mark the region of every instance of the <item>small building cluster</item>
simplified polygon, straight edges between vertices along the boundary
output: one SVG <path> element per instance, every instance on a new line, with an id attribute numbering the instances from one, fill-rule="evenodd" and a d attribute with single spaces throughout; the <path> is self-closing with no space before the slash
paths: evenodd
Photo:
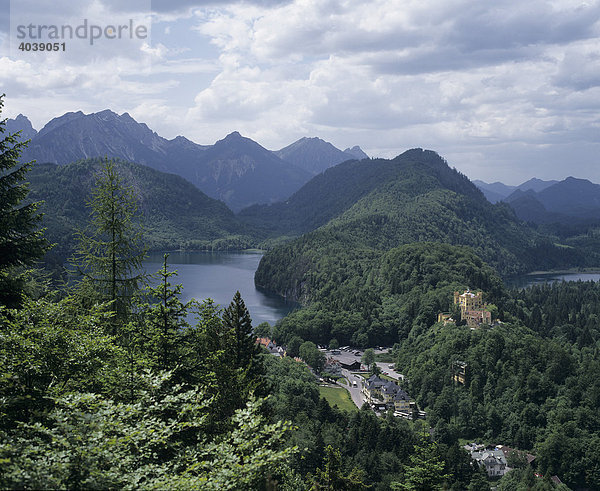
<path id="1" fill-rule="evenodd" d="M 468 326 L 472 328 L 477 328 L 483 324 L 492 325 L 492 315 L 487 305 L 483 303 L 483 296 L 482 292 L 473 293 L 468 289 L 462 293 L 454 292 L 453 303 L 460 308 L 460 320 L 465 321 Z M 449 313 L 438 313 L 438 321 L 446 325 L 456 323 Z"/>
<path id="2" fill-rule="evenodd" d="M 531 466 L 535 460 L 535 456 L 526 452 L 502 445 L 495 445 L 487 446 L 475 443 L 464 445 L 464 447 L 470 454 L 472 459 L 484 468 L 490 478 L 499 478 L 513 469 L 508 464 L 509 456 L 515 453 L 520 454 L 526 464 Z M 556 484 L 560 484 L 561 480 L 556 476 L 551 476 L 552 481 Z M 543 477 L 536 473 L 536 477 Z"/>
<path id="3" fill-rule="evenodd" d="M 411 415 L 414 404 L 406 392 L 398 386 L 395 382 L 382 379 L 376 375 L 373 375 L 363 383 L 363 392 L 366 401 L 374 408 L 380 410 L 393 409 L 395 413 L 400 413 L 400 415 Z"/>
<path id="4" fill-rule="evenodd" d="M 507 462 L 505 454 L 500 447 L 486 447 L 482 445 L 471 444 L 463 446 L 470 454 L 472 459 L 484 468 L 489 477 L 494 478 L 501 478 L 510 468 L 507 467 Z"/>
<path id="5" fill-rule="evenodd" d="M 256 343 L 266 348 L 269 353 L 275 356 L 280 357 L 285 356 L 286 351 L 284 347 L 278 345 L 268 337 L 263 338 L 257 338 Z"/>
<path id="6" fill-rule="evenodd" d="M 482 292 L 473 293 L 469 289 L 463 293 L 454 292 L 454 304 L 459 306 L 461 315 L 461 320 L 465 320 L 469 327 L 477 327 L 483 324 L 492 325 L 491 312 L 486 309 L 486 304 L 483 303 Z"/>

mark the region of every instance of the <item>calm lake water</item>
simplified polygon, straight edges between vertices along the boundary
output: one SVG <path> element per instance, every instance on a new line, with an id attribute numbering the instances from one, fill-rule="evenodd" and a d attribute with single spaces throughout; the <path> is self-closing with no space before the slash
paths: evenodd
<path id="1" fill-rule="evenodd" d="M 193 298 L 200 300 L 211 298 L 223 307 L 228 306 L 237 290 L 239 290 L 252 318 L 254 326 L 266 321 L 272 325 L 296 307 L 296 304 L 287 303 L 278 297 L 264 293 L 256 289 L 254 282 L 254 275 L 263 254 L 256 252 L 169 252 L 168 264 L 169 270 L 177 270 L 178 275 L 171 278 L 171 284 L 183 284 L 182 301 L 187 301 Z M 150 253 L 147 259 L 144 263 L 144 267 L 148 273 L 155 273 L 162 267 L 163 259 L 163 253 Z"/>
<path id="2" fill-rule="evenodd" d="M 558 282 L 563 281 L 600 281 L 600 273 L 568 273 L 564 274 L 556 273 L 541 273 L 532 275 L 532 274 L 515 277 L 506 280 L 505 284 L 509 287 L 523 288 L 537 284 Z"/>

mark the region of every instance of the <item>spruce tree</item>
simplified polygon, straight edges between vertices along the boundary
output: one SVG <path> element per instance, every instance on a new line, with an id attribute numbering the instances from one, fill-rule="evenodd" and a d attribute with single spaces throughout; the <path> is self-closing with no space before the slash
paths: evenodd
<path id="1" fill-rule="evenodd" d="M 125 184 L 118 172 L 114 161 L 106 159 L 103 162 L 88 204 L 91 210 L 91 222 L 87 229 L 78 232 L 78 244 L 74 259 L 83 278 L 81 290 L 85 295 L 97 301 L 111 301 L 113 311 L 121 320 L 129 312 L 133 295 L 142 285 L 146 277 L 142 270 L 142 262 L 146 253 L 142 240 L 142 229 L 138 219 L 137 201 L 132 187 Z"/>
<path id="2" fill-rule="evenodd" d="M 24 181 L 26 174 L 31 167 L 32 163 L 20 163 L 18 159 L 27 142 L 19 142 L 19 133 L 13 134 L 6 134 L 6 119 L 0 121 L 0 305 L 15 306 L 20 302 L 23 286 L 23 266 L 30 266 L 43 255 L 49 247 L 39 226 L 41 216 L 37 211 L 40 203 L 24 203 L 28 193 L 28 185 Z M 4 95 L 0 95 L 0 114 L 3 106 Z"/>
<path id="3" fill-rule="evenodd" d="M 233 340 L 232 355 L 234 367 L 242 372 L 244 381 L 251 390 L 259 387 L 262 381 L 263 369 L 260 357 L 260 348 L 256 343 L 256 338 L 253 332 L 251 318 L 239 291 L 237 291 L 230 305 L 224 310 L 222 318 L 225 327 L 231 331 Z"/>
<path id="4" fill-rule="evenodd" d="M 185 355 L 184 347 L 182 343 L 184 338 L 182 330 L 190 326 L 186 321 L 189 304 L 182 303 L 180 299 L 182 284 L 172 286 L 169 280 L 171 276 L 177 276 L 177 271 L 168 271 L 167 262 L 168 254 L 165 254 L 163 266 L 157 273 L 160 282 L 154 287 L 148 287 L 148 291 L 151 297 L 157 301 L 154 305 L 147 305 L 146 310 L 147 327 L 151 343 L 151 352 L 155 356 L 157 367 L 162 370 L 174 370 Z"/>

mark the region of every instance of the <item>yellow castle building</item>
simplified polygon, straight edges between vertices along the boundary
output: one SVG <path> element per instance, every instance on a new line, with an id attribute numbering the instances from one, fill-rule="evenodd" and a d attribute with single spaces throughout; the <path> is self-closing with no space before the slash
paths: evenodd
<path id="1" fill-rule="evenodd" d="M 477 327 L 482 324 L 491 324 L 491 313 L 486 309 L 486 305 L 483 303 L 482 292 L 474 293 L 467 289 L 464 293 L 454 292 L 454 304 L 460 306 L 461 316 L 461 320 L 465 320 L 468 326 L 473 327 Z"/>

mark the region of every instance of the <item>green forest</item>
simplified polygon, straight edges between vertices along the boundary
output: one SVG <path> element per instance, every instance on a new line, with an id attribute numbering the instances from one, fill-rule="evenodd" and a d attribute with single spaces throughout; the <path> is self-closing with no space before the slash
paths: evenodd
<path id="1" fill-rule="evenodd" d="M 319 380 L 304 362 L 271 356 L 256 343 L 257 332 L 239 291 L 225 309 L 217 308 L 211 300 L 182 302 L 182 289 L 165 253 L 163 267 L 150 278 L 139 271 L 147 250 L 173 241 L 195 241 L 193 230 L 206 229 L 206 247 L 227 232 L 242 244 L 257 237 L 219 202 L 209 202 L 190 188 L 186 207 L 149 197 L 150 189 L 172 186 L 143 167 L 100 158 L 59 168 L 19 162 L 24 145 L 0 123 L 0 485 L 4 489 L 137 489 L 328 490 L 533 489 L 600 488 L 600 365 L 598 358 L 600 287 L 595 283 L 564 283 L 511 291 L 499 275 L 527 268 L 535 261 L 554 265 L 595 260 L 518 223 L 506 208 L 485 206 L 465 178 L 429 153 L 408 154 L 400 163 L 386 164 L 398 179 L 385 186 L 357 192 L 364 197 L 327 219 L 330 223 L 267 253 L 256 275 L 256 283 L 302 301 L 304 306 L 274 325 L 261 327 L 280 344 L 286 344 L 318 372 L 323 359 L 315 345 L 393 346 L 390 356 L 406 378 L 403 385 L 427 416 L 426 420 L 395 418 L 392 413 L 377 415 L 367 406 L 351 413 L 332 406 L 319 394 Z M 462 447 L 466 440 L 511 446 L 536 455 L 532 467 L 518 459 L 511 463 L 515 470 L 493 483 Z M 462 322 L 446 325 L 436 322 L 438 312 L 452 310 L 452 293 L 469 288 L 483 291 L 496 324 L 472 329 Z M 40 263 L 56 241 L 70 257 L 71 281 L 58 283 Z M 169 212 L 182 219 L 176 231 L 160 227 Z M 457 384 L 453 372 L 458 361 L 466 365 L 465 380 Z M 212 213 L 189 215 L 199 202 Z M 416 182 L 429 175 L 420 191 L 413 190 Z M 462 233 L 469 237 L 469 244 L 454 242 Z M 297 235 L 303 230 L 281 229 L 282 234 Z M 558 485 L 549 479 L 556 474 L 566 484 Z M 263 221 L 261 234 L 274 234 Z M 59 235 L 69 233 L 68 242 L 58 242 Z M 60 205 L 72 211 L 53 214 Z M 83 174 L 86 182 L 70 182 Z"/>
<path id="2" fill-rule="evenodd" d="M 249 228 L 237 220 L 232 211 L 222 202 L 209 197 L 183 178 L 172 174 L 163 173 L 146 166 L 118 160 L 113 161 L 123 181 L 134 189 L 144 231 L 144 242 L 150 250 L 242 249 L 256 244 L 256 238 Z M 86 226 L 89 214 L 86 206 L 94 181 L 94 177 L 102 166 L 102 159 L 95 158 L 60 166 L 55 164 L 36 164 L 26 176 L 30 186 L 29 199 L 34 202 L 41 202 L 40 211 L 43 215 L 47 239 L 54 245 L 44 259 L 50 264 L 63 263 L 72 255 L 76 242 L 76 232 Z"/>

